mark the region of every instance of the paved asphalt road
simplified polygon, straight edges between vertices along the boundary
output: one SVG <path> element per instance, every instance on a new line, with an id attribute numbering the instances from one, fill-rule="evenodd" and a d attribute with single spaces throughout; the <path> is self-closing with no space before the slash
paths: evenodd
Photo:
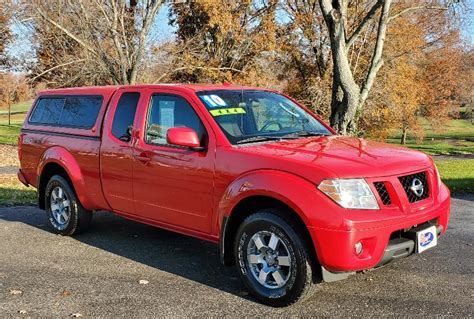
<path id="1" fill-rule="evenodd" d="M 344 281 L 321 285 L 318 294 L 304 303 L 285 308 L 275 309 L 256 303 L 245 291 L 234 268 L 220 266 L 217 247 L 209 243 L 129 221 L 108 213 L 96 214 L 92 227 L 88 233 L 72 238 L 54 235 L 48 230 L 44 213 L 33 207 L 0 208 L 0 317 L 13 316 L 45 316 L 64 317 L 79 314 L 85 316 L 243 316 L 373 316 L 433 316 L 474 317 L 474 196 L 454 200 L 450 227 L 447 235 L 441 239 L 437 248 L 392 264 L 379 270 L 353 276 Z M 149 284 L 140 284 L 139 280 L 146 280 Z"/>

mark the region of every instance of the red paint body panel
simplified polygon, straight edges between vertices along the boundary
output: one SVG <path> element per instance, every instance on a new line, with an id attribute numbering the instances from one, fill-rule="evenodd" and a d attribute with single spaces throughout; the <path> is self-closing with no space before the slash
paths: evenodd
<path id="1" fill-rule="evenodd" d="M 131 219 L 215 242 L 219 241 L 224 217 L 230 216 L 238 203 L 251 196 L 267 196 L 283 202 L 295 212 L 307 226 L 321 264 L 331 271 L 348 271 L 372 268 L 379 262 L 393 232 L 436 219 L 446 232 L 450 209 L 450 191 L 443 185 L 439 185 L 433 161 L 425 154 L 408 149 L 356 138 L 337 136 L 302 138 L 294 140 L 247 144 L 239 146 L 232 146 L 195 93 L 200 90 L 263 89 L 222 85 L 144 85 L 136 86 L 83 88 L 41 91 L 38 96 L 57 95 L 103 95 L 104 101 L 95 124 L 90 130 L 32 125 L 26 120 L 18 142 L 21 163 L 20 180 L 35 187 L 47 164 L 56 163 L 66 170 L 83 206 L 91 210 L 109 210 Z M 189 103 L 201 120 L 207 132 L 208 142 L 205 150 L 197 151 L 185 148 L 147 144 L 144 139 L 145 124 L 152 94 L 179 95 Z M 365 178 L 379 201 L 380 210 L 351 210 L 342 208 L 316 188 L 322 180 L 330 178 Z M 139 92 L 140 96 L 130 142 L 121 141 L 111 134 L 112 121 L 119 98 L 123 92 Z M 397 177 L 422 171 L 426 172 L 431 191 L 429 198 L 410 204 Z M 392 199 L 391 205 L 382 205 L 372 182 L 384 182 Z M 354 252 L 354 244 L 359 241 L 364 242 L 365 252 L 358 257 Z"/>

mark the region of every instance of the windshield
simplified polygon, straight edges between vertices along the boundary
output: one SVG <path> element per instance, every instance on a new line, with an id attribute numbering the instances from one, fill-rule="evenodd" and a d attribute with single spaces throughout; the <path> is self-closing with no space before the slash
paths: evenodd
<path id="1" fill-rule="evenodd" d="M 237 90 L 215 90 L 211 91 L 203 91 L 196 93 L 232 144 L 239 144 L 269 140 L 275 140 L 295 138 L 310 136 L 331 135 L 330 131 L 310 114 L 289 99 L 279 94 L 265 91 Z"/>

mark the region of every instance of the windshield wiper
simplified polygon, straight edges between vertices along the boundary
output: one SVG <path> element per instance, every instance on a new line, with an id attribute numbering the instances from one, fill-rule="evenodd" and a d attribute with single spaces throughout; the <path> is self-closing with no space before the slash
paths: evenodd
<path id="1" fill-rule="evenodd" d="M 296 136 L 270 136 L 260 135 L 258 136 L 254 136 L 237 141 L 236 144 L 241 144 L 254 142 L 267 141 L 276 140 L 278 141 L 286 139 L 294 139 L 298 137 Z"/>
<path id="2" fill-rule="evenodd" d="M 273 136 L 261 135 L 249 137 L 236 142 L 236 144 L 242 144 L 247 143 L 264 141 L 277 140 L 277 141 L 291 139 L 297 139 L 301 137 L 316 136 L 327 136 L 331 134 L 329 134 L 320 132 L 302 131 L 298 131 L 300 132 L 295 132 L 280 136 Z"/>
<path id="3" fill-rule="evenodd" d="M 283 138 L 293 137 L 294 138 L 301 137 L 318 136 L 318 137 L 323 136 L 327 136 L 331 134 L 319 132 L 305 131 L 297 131 L 299 132 L 290 133 L 286 135 L 283 136 Z"/>

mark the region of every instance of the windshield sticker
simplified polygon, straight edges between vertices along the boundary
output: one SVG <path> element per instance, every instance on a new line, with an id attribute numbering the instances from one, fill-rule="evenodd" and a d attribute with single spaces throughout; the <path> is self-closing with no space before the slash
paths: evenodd
<path id="1" fill-rule="evenodd" d="M 220 97 L 217 95 L 203 95 L 202 98 L 207 104 L 208 106 L 212 108 L 217 107 L 223 107 L 227 106 L 226 102 Z"/>
<path id="2" fill-rule="evenodd" d="M 202 98 L 208 105 L 208 106 L 212 107 L 216 107 L 218 106 L 209 95 L 203 95 Z"/>
<path id="3" fill-rule="evenodd" d="M 227 115 L 244 114 L 247 112 L 242 108 L 238 107 L 236 108 L 228 108 L 220 109 L 210 110 L 211 115 L 215 117 L 220 116 Z"/>
<path id="4" fill-rule="evenodd" d="M 217 105 L 222 106 L 227 106 L 226 102 L 220 97 L 217 95 L 212 95 L 210 96 L 211 98 Z"/>

